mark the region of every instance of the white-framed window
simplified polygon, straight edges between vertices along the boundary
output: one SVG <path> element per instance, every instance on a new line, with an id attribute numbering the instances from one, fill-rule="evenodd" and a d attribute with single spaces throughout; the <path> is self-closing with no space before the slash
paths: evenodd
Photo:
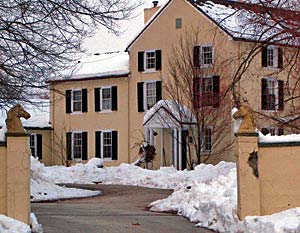
<path id="1" fill-rule="evenodd" d="M 112 92 L 111 87 L 102 87 L 101 90 L 100 100 L 101 106 L 101 110 L 111 110 L 112 108 Z"/>
<path id="2" fill-rule="evenodd" d="M 102 131 L 101 138 L 102 136 L 101 143 L 102 141 L 102 145 L 101 147 L 102 151 L 103 159 L 110 160 L 112 159 L 112 131 Z"/>
<path id="3" fill-rule="evenodd" d="M 204 128 L 203 137 L 203 151 L 208 152 L 210 152 L 212 148 L 212 127 L 209 126 L 209 127 Z"/>
<path id="4" fill-rule="evenodd" d="M 206 45 L 201 45 L 200 48 L 200 61 L 201 67 L 209 67 L 213 65 L 214 59 L 214 55 L 213 46 L 212 44 L 208 44 Z"/>
<path id="5" fill-rule="evenodd" d="M 30 147 L 32 156 L 36 158 L 37 156 L 37 134 L 34 133 L 30 135 Z"/>
<path id="6" fill-rule="evenodd" d="M 266 106 L 267 110 L 276 110 L 276 108 L 278 105 L 278 83 L 276 79 L 274 78 L 267 78 L 267 85 Z"/>
<path id="7" fill-rule="evenodd" d="M 145 67 L 143 68 L 146 70 L 155 70 L 156 66 L 156 51 L 154 50 L 147 50 L 149 51 L 145 51 L 144 58 L 145 59 L 144 62 Z"/>
<path id="8" fill-rule="evenodd" d="M 267 67 L 278 67 L 278 47 L 271 45 L 267 47 Z"/>
<path id="9" fill-rule="evenodd" d="M 80 89 L 76 90 L 72 90 L 72 105 L 71 103 L 72 108 L 72 112 L 81 112 L 82 110 L 82 90 Z"/>
<path id="10" fill-rule="evenodd" d="M 82 132 L 73 132 L 72 135 L 72 159 L 75 160 L 82 160 Z"/>
<path id="11" fill-rule="evenodd" d="M 156 83 L 155 81 L 151 81 L 149 82 L 145 82 L 144 85 L 144 109 L 147 110 L 148 110 L 156 104 Z"/>

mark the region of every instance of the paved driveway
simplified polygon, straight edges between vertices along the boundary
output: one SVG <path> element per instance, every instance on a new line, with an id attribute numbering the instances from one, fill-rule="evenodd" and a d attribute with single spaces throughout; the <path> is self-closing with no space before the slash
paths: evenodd
<path id="1" fill-rule="evenodd" d="M 45 233 L 124 233 L 180 233 L 210 233 L 211 231 L 195 227 L 194 224 L 182 217 L 167 213 L 155 213 L 147 210 L 146 206 L 153 201 L 167 197 L 173 191 L 169 190 L 162 190 L 137 187 L 112 185 L 76 185 L 76 187 L 86 188 L 103 191 L 103 196 L 82 199 L 61 201 L 49 203 L 32 203 L 32 211 L 37 215 L 39 222 L 43 225 Z"/>

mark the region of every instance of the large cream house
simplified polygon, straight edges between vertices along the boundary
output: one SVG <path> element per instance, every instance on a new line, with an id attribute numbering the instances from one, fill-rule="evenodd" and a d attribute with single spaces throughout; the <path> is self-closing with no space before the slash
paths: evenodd
<path id="1" fill-rule="evenodd" d="M 243 60 L 243 55 L 254 46 L 257 42 L 243 34 L 241 30 L 231 31 L 227 28 L 233 23 L 225 17 L 236 9 L 237 2 L 227 1 L 205 2 L 201 5 L 185 0 L 171 0 L 162 6 L 157 6 L 156 1 L 151 9 L 145 9 L 145 25 L 138 35 L 133 38 L 124 52 L 93 55 L 88 62 L 80 64 L 83 69 L 66 79 L 59 79 L 50 81 L 51 88 L 50 103 L 50 121 L 53 128 L 51 161 L 55 164 L 60 164 L 64 159 L 70 162 L 83 162 L 94 157 L 103 158 L 105 166 L 117 165 L 123 162 L 133 162 L 138 159 L 138 145 L 144 138 L 151 144 L 155 145 L 157 154 L 154 164 L 155 168 L 164 165 L 174 165 L 179 169 L 185 169 L 188 157 L 186 147 L 190 141 L 189 132 L 184 129 L 181 124 L 177 125 L 176 112 L 168 112 L 162 104 L 153 110 L 153 106 L 162 99 L 166 99 L 165 91 L 166 85 L 172 78 L 169 71 L 169 59 L 181 39 L 196 29 L 197 35 L 197 40 L 193 46 L 194 66 L 200 68 L 206 68 L 208 75 L 202 76 L 197 73 L 197 78 L 201 80 L 196 97 L 200 99 L 204 91 L 208 96 L 219 97 L 221 88 L 230 82 L 226 77 L 231 77 Z M 282 68 L 284 67 L 283 48 L 276 45 L 262 47 L 260 52 L 255 55 L 250 65 L 238 84 L 238 93 L 242 96 L 246 96 L 254 109 L 259 110 L 266 114 L 282 114 L 289 108 L 284 105 L 284 83 L 288 75 Z M 258 126 L 262 131 L 274 134 L 283 134 L 283 127 L 275 122 L 259 119 Z M 212 143 L 214 139 L 214 129 L 208 125 L 203 131 L 206 151 L 214 150 Z M 162 123 L 153 120 L 156 114 L 165 111 L 165 118 L 171 117 L 174 121 L 167 126 Z M 234 161 L 234 148 L 217 158 L 229 161 Z M 234 140 L 233 131 L 229 130 L 224 138 L 224 143 Z M 218 104 L 213 100 L 205 105 L 218 108 Z M 239 4 L 239 9 L 249 5 Z M 193 121 L 182 123 L 193 125 Z M 180 103 L 184 106 L 189 104 Z"/>

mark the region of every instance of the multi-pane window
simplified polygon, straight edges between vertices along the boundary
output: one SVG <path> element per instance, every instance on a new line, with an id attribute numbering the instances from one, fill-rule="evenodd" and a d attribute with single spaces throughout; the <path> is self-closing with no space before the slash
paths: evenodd
<path id="1" fill-rule="evenodd" d="M 275 67 L 275 50 L 273 46 L 272 47 L 268 47 L 267 50 L 267 66 L 271 67 Z"/>
<path id="2" fill-rule="evenodd" d="M 204 144 L 203 142 L 204 148 L 203 147 L 204 151 L 211 151 L 212 147 L 212 128 L 210 127 L 208 127 L 204 129 Z"/>
<path id="3" fill-rule="evenodd" d="M 211 106 L 213 103 L 213 78 L 211 77 L 204 77 L 202 81 L 202 104 L 205 106 Z"/>
<path id="4" fill-rule="evenodd" d="M 201 51 L 200 49 L 201 55 L 201 59 L 200 57 L 201 65 L 205 67 L 205 66 L 209 66 L 213 64 L 213 46 L 211 45 L 203 45 L 205 46 L 201 46 Z"/>
<path id="5" fill-rule="evenodd" d="M 82 159 L 82 133 L 74 133 L 72 134 L 73 138 L 72 143 L 73 141 L 72 151 L 73 159 Z"/>
<path id="6" fill-rule="evenodd" d="M 31 153 L 33 157 L 37 157 L 37 135 L 35 134 L 31 134 L 30 137 L 30 145 Z"/>
<path id="7" fill-rule="evenodd" d="M 103 154 L 103 158 L 112 158 L 112 132 L 103 132 L 102 135 L 103 144 L 102 145 Z"/>
<path id="8" fill-rule="evenodd" d="M 276 104 L 277 106 L 276 102 L 278 94 L 278 90 L 277 81 L 276 79 L 267 79 L 267 90 L 266 101 L 267 109 L 270 110 L 275 110 Z"/>
<path id="9" fill-rule="evenodd" d="M 270 127 L 263 128 L 262 127 L 261 132 L 263 135 L 271 134 L 271 136 L 279 136 L 284 135 L 284 130 L 283 128 L 279 128 L 275 126 L 276 127 L 272 126 Z"/>
<path id="10" fill-rule="evenodd" d="M 73 90 L 72 95 L 72 102 L 73 112 L 77 112 L 82 111 L 82 91 L 80 90 Z"/>
<path id="11" fill-rule="evenodd" d="M 156 52 L 154 51 L 146 51 L 145 54 L 145 70 L 151 69 L 155 69 L 156 65 Z"/>
<path id="12" fill-rule="evenodd" d="M 112 96 L 111 89 L 110 87 L 108 88 L 103 88 L 101 89 L 102 93 L 101 108 L 103 110 L 111 110 L 112 106 Z"/>
<path id="13" fill-rule="evenodd" d="M 148 82 L 150 83 L 145 83 L 145 109 L 148 110 L 155 105 L 156 101 L 156 82 Z"/>

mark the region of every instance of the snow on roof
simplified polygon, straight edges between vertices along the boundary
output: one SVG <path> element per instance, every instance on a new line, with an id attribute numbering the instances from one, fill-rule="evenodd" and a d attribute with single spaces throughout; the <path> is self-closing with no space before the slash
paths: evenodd
<path id="1" fill-rule="evenodd" d="M 266 11 L 270 12 L 274 11 L 274 15 L 278 17 L 282 16 L 286 13 L 286 9 L 273 7 L 271 8 L 266 8 L 260 4 L 255 4 L 252 2 L 247 2 L 223 0 L 210 0 L 212 1 L 196 2 L 190 2 L 194 6 L 207 16 L 230 35 L 234 38 L 239 39 L 251 40 L 260 41 L 265 41 L 271 39 L 271 42 L 280 42 L 282 39 L 282 43 L 290 43 L 292 42 L 284 39 L 285 38 L 290 38 L 289 34 L 285 33 L 281 26 L 269 16 L 265 13 Z M 260 19 L 261 24 L 257 24 L 257 19 Z M 274 34 L 279 36 L 275 36 L 273 39 Z M 288 13 L 292 12 L 290 9 Z M 292 11 L 295 13 L 297 11 Z"/>
<path id="2" fill-rule="evenodd" d="M 175 101 L 169 100 L 161 100 L 155 104 L 151 109 L 147 111 L 144 117 L 143 125 L 146 127 L 153 128 L 170 128 L 177 127 L 175 128 L 181 127 L 185 125 L 195 124 L 196 121 L 192 111 L 185 106 Z"/>
<path id="3" fill-rule="evenodd" d="M 113 53 L 108 53 L 89 55 L 85 55 L 78 63 L 74 69 L 65 75 L 70 78 L 68 78 L 65 80 L 72 79 L 70 80 L 76 79 L 95 78 L 99 78 L 103 77 L 112 76 L 129 75 L 129 56 L 127 52 L 111 52 Z"/>
<path id="4" fill-rule="evenodd" d="M 21 118 L 21 119 L 23 126 L 29 128 L 29 127 L 36 128 L 45 128 L 52 127 L 49 121 L 50 119 L 50 105 L 49 100 L 45 99 L 35 99 L 37 100 L 32 100 L 32 104 L 27 103 L 23 104 L 21 104 L 26 111 L 30 113 L 31 117 L 27 121 L 23 118 Z M 0 114 L 0 125 L 1 127 L 5 126 L 6 112 L 7 111 L 2 109 L 1 113 Z"/>

